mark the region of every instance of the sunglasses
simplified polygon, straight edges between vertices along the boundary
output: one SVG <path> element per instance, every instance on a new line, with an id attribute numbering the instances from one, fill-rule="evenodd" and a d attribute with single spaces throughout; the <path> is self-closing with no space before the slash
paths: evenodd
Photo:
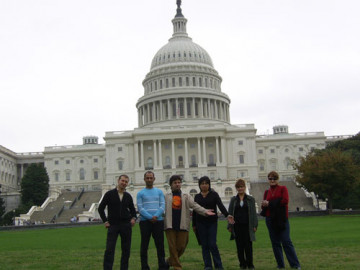
<path id="1" fill-rule="evenodd" d="M 272 180 L 276 181 L 277 179 L 273 177 L 269 177 L 268 180 L 272 181 Z"/>

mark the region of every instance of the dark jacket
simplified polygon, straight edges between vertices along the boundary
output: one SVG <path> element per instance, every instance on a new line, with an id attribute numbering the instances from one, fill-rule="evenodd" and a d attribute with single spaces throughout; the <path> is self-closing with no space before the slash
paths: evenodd
<path id="1" fill-rule="evenodd" d="M 226 218 L 228 216 L 228 212 L 222 202 L 220 197 L 216 191 L 210 190 L 206 197 L 205 198 L 199 193 L 195 195 L 194 201 L 206 209 L 213 209 L 215 214 L 217 215 L 211 216 L 204 216 L 198 215 L 194 210 L 193 213 L 192 223 L 195 227 L 197 222 L 207 222 L 209 223 L 213 222 L 217 222 L 218 217 L 217 214 L 217 207 L 219 207 L 219 209 Z"/>
<path id="2" fill-rule="evenodd" d="M 112 225 L 120 225 L 121 223 L 130 222 L 131 218 L 136 218 L 136 213 L 132 197 L 128 192 L 125 191 L 121 202 L 118 194 L 118 190 L 115 188 L 105 193 L 105 194 L 99 206 L 98 211 L 103 222 L 107 221 Z M 108 211 L 108 215 L 107 217 L 104 210 L 107 205 Z"/>
<path id="3" fill-rule="evenodd" d="M 255 233 L 253 229 L 258 227 L 258 220 L 256 212 L 255 201 L 255 199 L 251 196 L 246 194 L 245 197 L 248 207 L 249 214 L 248 212 L 249 220 L 249 231 L 250 239 L 251 241 L 255 241 Z M 230 202 L 229 205 L 229 211 L 228 211 L 230 215 L 235 216 L 235 206 L 237 202 L 238 199 L 239 201 L 239 197 L 238 195 L 232 197 Z"/>

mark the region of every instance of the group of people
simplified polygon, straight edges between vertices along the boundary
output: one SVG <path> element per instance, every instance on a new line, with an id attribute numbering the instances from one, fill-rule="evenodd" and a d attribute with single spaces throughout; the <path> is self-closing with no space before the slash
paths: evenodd
<path id="1" fill-rule="evenodd" d="M 181 191 L 182 179 L 180 175 L 171 176 L 169 182 L 172 191 L 164 195 L 160 189 L 154 187 L 155 176 L 153 171 L 147 171 L 144 175 L 145 188 L 137 193 L 137 208 L 140 215 L 140 220 L 139 224 L 141 236 L 140 258 L 141 258 L 141 270 L 150 270 L 148 263 L 148 248 L 151 236 L 154 240 L 157 252 L 158 270 L 165 270 L 171 267 L 176 270 L 182 269 L 180 258 L 188 245 L 192 209 L 192 228 L 202 249 L 202 254 L 205 270 L 215 269 L 219 270 L 224 269 L 217 245 L 217 208 L 228 219 L 228 229 L 231 233 L 231 239 L 235 239 L 240 269 L 254 269 L 252 243 L 255 239 L 258 223 L 254 198 L 246 193 L 246 182 L 242 179 L 238 179 L 235 184 L 237 195 L 231 198 L 228 210 L 224 206 L 218 193 L 211 189 L 211 180 L 206 176 L 201 177 L 198 181 L 200 192 L 193 197 Z M 121 238 L 121 247 L 122 251 L 120 269 L 125 270 L 129 269 L 129 263 L 132 229 L 136 222 L 137 216 L 132 197 L 126 190 L 130 178 L 126 175 L 121 175 L 118 179 L 118 184 L 116 188 L 105 193 L 98 210 L 107 230 L 106 250 L 104 256 L 103 270 L 112 269 L 114 260 L 116 242 L 119 234 Z M 301 269 L 295 250 L 290 238 L 290 232 L 288 218 L 288 203 L 289 199 L 287 187 L 278 185 L 279 176 L 274 170 L 268 174 L 270 188 L 265 191 L 263 200 L 261 204 L 262 210 L 261 214 L 265 217 L 278 269 L 285 269 L 283 254 L 284 251 L 291 267 L 295 269 Z M 165 259 L 164 236 L 164 231 L 167 239 L 169 251 L 169 257 Z M 104 213 L 107 206 L 107 215 Z"/>

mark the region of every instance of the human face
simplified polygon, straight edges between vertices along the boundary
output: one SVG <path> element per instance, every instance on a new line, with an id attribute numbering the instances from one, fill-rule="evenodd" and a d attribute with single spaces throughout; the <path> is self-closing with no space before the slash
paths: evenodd
<path id="1" fill-rule="evenodd" d="M 200 183 L 200 188 L 201 192 L 207 192 L 209 191 L 209 187 L 210 187 L 209 183 L 208 183 L 205 181 L 204 181 Z"/>
<path id="2" fill-rule="evenodd" d="M 238 186 L 240 187 L 236 187 L 236 189 L 239 195 L 241 195 L 245 194 L 246 187 L 244 186 Z"/>
<path id="3" fill-rule="evenodd" d="M 180 191 L 181 189 L 181 180 L 176 180 L 172 182 L 171 187 L 172 191 Z"/>
<path id="4" fill-rule="evenodd" d="M 268 179 L 270 186 L 276 186 L 278 183 L 278 179 L 274 179 L 276 178 L 272 176 L 271 175 Z"/>
<path id="5" fill-rule="evenodd" d="M 128 184 L 129 180 L 129 179 L 124 176 L 121 176 L 120 180 L 119 178 L 118 181 L 118 186 L 119 190 L 125 190 Z"/>
<path id="6" fill-rule="evenodd" d="M 154 174 L 150 173 L 146 173 L 145 177 L 144 175 L 144 179 L 146 186 L 146 188 L 152 188 L 153 186 L 153 184 L 155 180 Z"/>

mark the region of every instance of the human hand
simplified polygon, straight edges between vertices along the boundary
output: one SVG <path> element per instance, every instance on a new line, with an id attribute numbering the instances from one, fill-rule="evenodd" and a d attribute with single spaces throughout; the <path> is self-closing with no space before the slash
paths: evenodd
<path id="1" fill-rule="evenodd" d="M 110 226 L 110 224 L 107 220 L 104 224 L 106 229 L 108 229 Z"/>
<path id="2" fill-rule="evenodd" d="M 151 220 L 149 221 L 152 223 L 156 223 L 157 221 L 157 216 L 153 216 Z"/>
<path id="3" fill-rule="evenodd" d="M 213 211 L 215 210 L 211 209 L 207 209 L 206 214 L 208 216 L 212 216 L 216 215 Z"/>
<path id="4" fill-rule="evenodd" d="M 233 216 L 229 215 L 228 215 L 227 219 L 230 224 L 234 224 L 235 222 Z"/>
<path id="5" fill-rule="evenodd" d="M 261 205 L 263 206 L 261 207 L 268 207 L 269 203 L 269 201 L 265 200 L 263 200 Z"/>
<path id="6" fill-rule="evenodd" d="M 257 230 L 256 226 L 255 228 L 254 226 L 253 231 L 256 232 Z"/>
<path id="7" fill-rule="evenodd" d="M 134 219 L 133 217 L 130 222 L 132 227 L 135 225 L 136 221 L 135 217 Z"/>

